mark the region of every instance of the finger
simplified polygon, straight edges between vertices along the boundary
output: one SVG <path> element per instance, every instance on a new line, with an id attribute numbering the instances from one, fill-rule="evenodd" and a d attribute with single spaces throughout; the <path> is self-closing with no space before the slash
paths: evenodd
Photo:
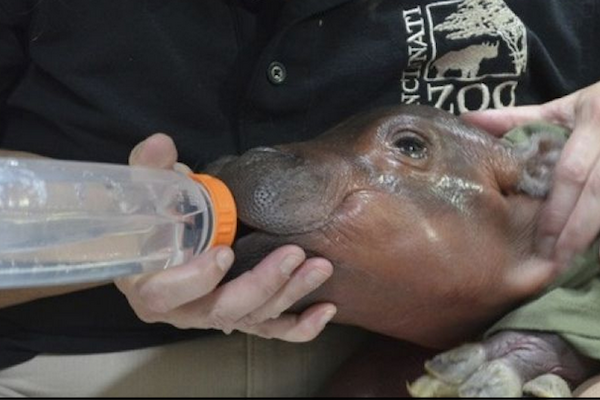
<path id="1" fill-rule="evenodd" d="M 270 254 L 251 270 L 246 272 L 237 278 L 223 285 L 205 299 L 200 301 L 196 304 L 189 304 L 190 311 L 195 308 L 204 308 L 209 314 L 205 317 L 213 321 L 215 328 L 229 330 L 233 325 L 250 313 L 259 308 L 272 298 L 290 279 L 292 274 L 305 260 L 305 252 L 297 246 L 288 245 L 279 248 Z"/>
<path id="2" fill-rule="evenodd" d="M 600 155 L 600 147 L 598 143 L 597 120 L 582 112 L 577 121 L 577 127 L 565 145 L 554 173 L 554 184 L 548 201 L 542 212 L 539 233 L 541 245 L 539 249 L 543 256 L 552 256 L 553 245 L 565 227 L 576 206 L 593 169 Z M 586 207 L 590 205 L 590 197 L 583 200 L 581 207 Z M 579 227 L 571 226 L 570 232 Z M 573 223 L 580 221 L 579 216 Z M 590 192 L 589 196 L 594 196 L 594 192 Z"/>
<path id="3" fill-rule="evenodd" d="M 573 128 L 573 103 L 576 93 L 541 105 L 534 105 L 513 107 L 491 110 L 471 112 L 460 115 L 464 120 L 496 136 L 501 136 L 512 129 L 525 124 L 538 121 L 542 121 L 555 123 L 571 129 Z"/>
<path id="4" fill-rule="evenodd" d="M 129 158 L 129 164 L 132 165 L 169 169 L 176 163 L 178 156 L 176 147 L 172 139 L 167 135 L 160 133 L 156 133 L 138 144 L 132 151 Z"/>
<path id="5" fill-rule="evenodd" d="M 321 258 L 313 258 L 306 261 L 296 272 L 288 283 L 273 297 L 265 304 L 242 319 L 239 324 L 248 326 L 252 326 L 277 317 L 301 299 L 322 285 L 333 273 L 333 266 L 329 261 Z"/>
<path id="6" fill-rule="evenodd" d="M 545 113 L 543 106 L 520 106 L 522 107 L 507 108 L 466 113 L 461 116 L 462 119 L 496 136 L 501 136 L 510 130 L 518 126 L 535 121 L 543 120 Z"/>
<path id="7" fill-rule="evenodd" d="M 337 309 L 332 303 L 323 303 L 312 306 L 299 315 L 293 314 L 284 314 L 276 319 L 267 321 L 255 326 L 244 328 L 244 332 L 256 335 L 265 338 L 275 338 L 290 342 L 306 342 L 314 339 L 320 334 L 328 322 L 335 316 Z"/>
<path id="8" fill-rule="evenodd" d="M 507 271 L 504 277 L 506 286 L 512 289 L 511 298 L 523 298 L 531 296 L 533 294 L 538 293 L 551 283 L 561 271 L 560 267 L 557 263 L 541 258 L 536 257 L 525 261 L 516 267 Z"/>
<path id="9" fill-rule="evenodd" d="M 563 264 L 567 264 L 571 259 L 574 254 L 581 252 L 587 248 L 594 240 L 597 236 L 600 229 L 600 219 L 590 217 L 600 215 L 600 163 L 597 161 L 595 166 L 588 178 L 585 186 L 573 211 L 570 215 L 560 235 L 556 244 L 556 260 Z"/>
<path id="10" fill-rule="evenodd" d="M 230 268 L 234 260 L 234 255 L 232 249 L 225 247 L 217 247 L 200 255 L 189 262 L 176 268 L 171 268 L 152 274 L 139 275 L 132 279 L 119 280 L 117 284 L 136 304 L 138 308 L 143 308 L 155 314 L 165 314 L 181 306 L 206 295 L 214 290 Z"/>

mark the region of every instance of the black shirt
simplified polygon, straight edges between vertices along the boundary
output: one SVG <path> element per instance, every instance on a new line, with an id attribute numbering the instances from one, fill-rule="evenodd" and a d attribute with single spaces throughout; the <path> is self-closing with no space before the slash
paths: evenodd
<path id="1" fill-rule="evenodd" d="M 300 140 L 315 136 L 350 115 L 369 108 L 403 102 L 429 104 L 454 112 L 543 102 L 572 92 L 600 79 L 600 48 L 595 44 L 599 34 L 600 1 L 592 0 L 463 0 L 449 1 L 401 0 L 246 0 L 199 1 L 193 0 L 0 0 L 0 147 L 33 152 L 56 158 L 125 163 L 132 146 L 154 132 L 166 132 L 174 138 L 180 152 L 180 160 L 198 170 L 223 154 L 240 153 L 252 147 Z M 149 346 L 204 334 L 204 331 L 181 331 L 164 324 L 143 324 L 131 310 L 124 296 L 111 285 L 86 291 L 40 300 L 0 310 L 0 368 L 22 362 L 40 352 L 63 353 L 93 353 Z"/>

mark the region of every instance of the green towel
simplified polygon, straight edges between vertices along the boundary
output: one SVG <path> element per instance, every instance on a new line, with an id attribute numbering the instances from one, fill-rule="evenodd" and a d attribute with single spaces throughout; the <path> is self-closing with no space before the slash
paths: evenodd
<path id="1" fill-rule="evenodd" d="M 527 330 L 551 332 L 558 334 L 577 349 L 580 353 L 600 361 L 600 282 L 598 256 L 599 246 L 597 242 L 588 252 L 575 258 L 574 265 L 554 284 L 547 290 L 539 296 L 511 312 L 496 323 L 486 332 L 485 336 L 489 336 L 501 330 Z"/>
<path id="2" fill-rule="evenodd" d="M 586 252 L 575 257 L 570 268 L 542 293 L 533 299 L 511 312 L 496 323 L 485 333 L 485 338 L 502 330 L 526 330 L 550 332 L 560 335 L 583 355 L 600 360 L 600 271 L 599 254 L 600 242 L 596 241 Z M 558 128 L 543 124 L 534 124 L 512 132 L 504 136 L 506 140 L 513 144 L 522 143 L 527 140 L 532 134 L 542 129 L 563 137 L 569 133 L 562 128 Z"/>

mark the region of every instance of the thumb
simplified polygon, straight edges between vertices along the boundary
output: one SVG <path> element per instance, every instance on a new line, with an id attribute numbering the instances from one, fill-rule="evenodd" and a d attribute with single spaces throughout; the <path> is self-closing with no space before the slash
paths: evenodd
<path id="1" fill-rule="evenodd" d="M 548 120 L 545 106 L 535 105 L 523 106 L 472 112 L 465 113 L 460 117 L 465 121 L 472 124 L 481 129 L 496 136 L 501 136 L 505 133 L 514 128 L 521 125 L 537 121 Z"/>
<path id="2" fill-rule="evenodd" d="M 130 154 L 129 159 L 129 164 L 131 165 L 151 167 L 156 168 L 171 169 L 177 161 L 178 155 L 176 147 L 172 139 L 167 135 L 160 133 L 156 133 L 138 144 L 134 148 Z"/>
<path id="3" fill-rule="evenodd" d="M 525 298 L 538 293 L 553 282 L 557 277 L 560 272 L 559 266 L 553 262 L 542 258 L 534 257 L 522 263 L 515 268 L 510 269 L 504 277 L 508 286 L 512 288 L 516 298 Z"/>

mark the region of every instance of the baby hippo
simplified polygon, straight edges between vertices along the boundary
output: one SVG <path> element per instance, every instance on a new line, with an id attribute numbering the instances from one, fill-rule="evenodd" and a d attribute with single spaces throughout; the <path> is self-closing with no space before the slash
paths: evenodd
<path id="1" fill-rule="evenodd" d="M 304 248 L 308 254 L 325 257 L 335 265 L 332 279 L 295 307 L 299 309 L 318 301 L 332 301 L 339 307 L 335 322 L 359 326 L 375 332 L 431 348 L 445 349 L 481 334 L 492 322 L 548 286 L 557 272 L 532 267 L 535 254 L 535 231 L 542 203 L 550 185 L 553 166 L 565 141 L 541 132 L 524 146 L 516 146 L 492 137 L 445 112 L 422 106 L 396 106 L 356 116 L 311 141 L 251 150 L 239 157 L 220 160 L 211 170 L 233 190 L 240 219 L 249 232 L 235 243 L 239 272 L 278 246 L 292 242 Z M 578 384 L 590 374 L 587 362 L 556 335 L 505 331 L 477 347 L 464 349 L 428 363 L 428 368 L 450 376 L 461 374 L 463 383 L 497 358 L 521 359 L 498 372 L 490 371 L 472 385 L 466 395 L 520 395 L 524 383 L 550 372 L 556 372 L 572 384 Z M 497 387 L 485 388 L 492 376 L 498 381 Z M 470 371 L 464 372 L 464 364 L 469 364 Z M 524 343 L 532 344 L 523 352 Z"/>

